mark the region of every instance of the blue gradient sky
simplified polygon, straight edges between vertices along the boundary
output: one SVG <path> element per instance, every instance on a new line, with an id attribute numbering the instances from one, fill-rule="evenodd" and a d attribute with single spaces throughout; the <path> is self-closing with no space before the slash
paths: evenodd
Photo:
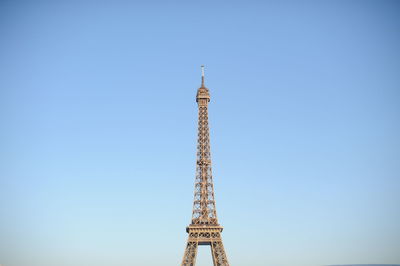
<path id="1" fill-rule="evenodd" d="M 206 84 L 211 89 L 210 117 L 214 174 L 219 221 L 225 227 L 223 238 L 231 264 L 235 266 L 309 266 L 358 263 L 400 263 L 400 12 L 400 3 L 395 1 L 212 2 L 206 1 L 187 2 L 69 1 L 0 1 L 0 264 L 7 266 L 140 266 L 179 266 L 187 237 L 185 228 L 190 221 L 194 182 L 197 108 L 194 95 L 200 84 L 200 64 L 206 64 Z M 211 265 L 211 256 L 204 246 L 200 251 L 199 266 Z"/>

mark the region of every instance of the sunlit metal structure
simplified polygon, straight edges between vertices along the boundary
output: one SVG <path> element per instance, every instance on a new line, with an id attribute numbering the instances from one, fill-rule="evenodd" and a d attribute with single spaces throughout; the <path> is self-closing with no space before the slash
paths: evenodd
<path id="1" fill-rule="evenodd" d="M 209 89 L 204 86 L 204 66 L 202 66 L 202 78 L 201 87 L 197 90 L 196 100 L 198 107 L 198 131 L 197 154 L 196 171 L 194 197 L 193 210 L 191 224 L 185 229 L 189 235 L 181 266 L 194 266 L 196 262 L 197 251 L 198 245 L 207 245 L 211 246 L 211 250 L 214 266 L 229 266 L 222 240 L 221 235 L 223 228 L 218 222 L 214 194 L 214 189 L 212 173 L 209 130 L 208 117 L 208 104 L 210 101 Z"/>

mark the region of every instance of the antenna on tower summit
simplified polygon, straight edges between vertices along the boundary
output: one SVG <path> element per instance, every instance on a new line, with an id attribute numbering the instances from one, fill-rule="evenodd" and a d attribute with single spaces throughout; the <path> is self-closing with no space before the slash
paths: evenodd
<path id="1" fill-rule="evenodd" d="M 204 65 L 201 65 L 202 77 L 202 82 L 201 87 L 204 87 Z"/>

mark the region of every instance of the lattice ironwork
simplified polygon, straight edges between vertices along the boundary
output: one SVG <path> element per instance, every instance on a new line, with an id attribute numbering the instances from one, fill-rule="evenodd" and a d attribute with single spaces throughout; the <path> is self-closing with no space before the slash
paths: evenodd
<path id="1" fill-rule="evenodd" d="M 194 197 L 192 219 L 191 223 L 186 230 L 189 235 L 184 255 L 181 266 L 195 266 L 198 245 L 210 245 L 214 266 L 229 266 L 222 241 L 221 234 L 223 227 L 218 224 L 214 193 L 213 179 L 212 174 L 208 115 L 208 104 L 210 100 L 209 90 L 204 85 L 204 70 L 202 66 L 202 84 L 197 93 L 196 100 L 198 104 L 198 133 L 197 152 L 196 171 Z"/>

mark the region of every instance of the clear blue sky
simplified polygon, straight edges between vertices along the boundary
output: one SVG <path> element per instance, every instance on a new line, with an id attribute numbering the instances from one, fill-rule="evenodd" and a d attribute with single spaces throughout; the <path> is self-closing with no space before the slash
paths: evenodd
<path id="1" fill-rule="evenodd" d="M 180 264 L 187 236 L 185 228 L 190 222 L 194 184 L 197 113 L 195 94 L 200 84 L 200 64 L 206 64 L 206 85 L 211 89 L 210 117 L 213 164 L 219 221 L 225 228 L 222 237 L 232 266 L 314 266 L 332 264 L 377 263 L 400 263 L 400 4 L 396 1 L 313 1 L 272 2 L 252 1 L 233 2 L 213 1 L 150 2 L 119 1 L 0 1 L 0 264 L 7 266 L 172 266 Z M 208 248 L 200 249 L 199 266 L 212 265 Z"/>

